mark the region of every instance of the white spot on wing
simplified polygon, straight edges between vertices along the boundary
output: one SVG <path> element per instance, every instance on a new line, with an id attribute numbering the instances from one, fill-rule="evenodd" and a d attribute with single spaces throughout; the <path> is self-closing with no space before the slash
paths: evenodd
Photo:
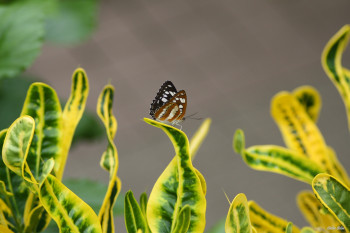
<path id="1" fill-rule="evenodd" d="M 164 103 L 168 101 L 166 98 L 162 98 L 162 100 Z"/>
<path id="2" fill-rule="evenodd" d="M 173 109 L 171 111 L 168 117 L 167 116 L 167 121 L 169 118 L 169 120 L 174 117 L 174 116 L 179 109 L 178 106 L 175 105 Z"/>
<path id="3" fill-rule="evenodd" d="M 180 98 L 181 103 L 185 103 L 185 99 L 184 98 Z"/>

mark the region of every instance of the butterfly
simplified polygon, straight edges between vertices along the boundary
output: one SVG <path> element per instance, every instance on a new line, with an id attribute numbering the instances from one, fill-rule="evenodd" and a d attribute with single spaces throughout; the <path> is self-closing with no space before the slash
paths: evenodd
<path id="1" fill-rule="evenodd" d="M 174 85 L 171 81 L 165 81 L 159 90 L 155 98 L 151 104 L 150 110 L 150 114 L 153 119 L 165 123 L 169 123 L 173 125 L 178 125 L 178 123 L 184 120 L 184 116 L 186 111 L 187 103 L 187 99 L 186 92 L 183 90 L 177 91 Z"/>

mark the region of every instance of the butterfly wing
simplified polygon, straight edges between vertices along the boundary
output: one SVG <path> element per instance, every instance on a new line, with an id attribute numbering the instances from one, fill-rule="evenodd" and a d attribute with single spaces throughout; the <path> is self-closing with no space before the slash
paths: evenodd
<path id="1" fill-rule="evenodd" d="M 173 96 L 169 102 L 175 103 L 178 108 L 178 114 L 174 115 L 174 117 L 170 119 L 170 123 L 171 122 L 175 121 L 175 123 L 182 121 L 185 115 L 187 106 L 187 96 L 185 91 L 184 90 L 180 90 L 175 96 Z"/>
<path id="2" fill-rule="evenodd" d="M 155 98 L 151 104 L 150 110 L 150 114 L 155 120 L 157 117 L 155 115 L 156 112 L 167 103 L 169 102 L 169 100 L 173 98 L 177 93 L 177 91 L 175 87 L 171 81 L 165 81 L 159 90 Z"/>
<path id="3" fill-rule="evenodd" d="M 177 124 L 178 122 L 182 121 L 186 111 L 187 103 L 187 98 L 186 93 L 183 89 L 181 91 L 177 93 L 166 103 L 157 110 L 154 115 L 154 118 L 160 121 L 164 122 L 168 122 L 173 124 Z"/>

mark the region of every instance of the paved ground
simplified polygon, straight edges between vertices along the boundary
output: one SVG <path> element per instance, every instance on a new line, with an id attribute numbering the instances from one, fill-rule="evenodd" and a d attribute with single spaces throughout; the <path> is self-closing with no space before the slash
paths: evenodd
<path id="1" fill-rule="evenodd" d="M 336 90 L 321 68 L 320 55 L 326 42 L 341 26 L 349 22 L 350 1 L 306 0 L 295 1 L 277 0 L 206 0 L 148 1 L 136 0 L 120 1 L 104 0 L 101 5 L 99 28 L 89 41 L 74 48 L 62 48 L 46 45 L 40 57 L 28 72 L 40 76 L 54 87 L 63 98 L 69 95 L 71 73 L 79 66 L 85 68 L 90 80 L 91 90 L 87 107 L 94 111 L 98 94 L 106 83 L 111 82 L 116 88 L 114 111 L 118 120 L 118 130 L 116 140 L 120 158 L 119 175 L 123 182 L 123 192 L 132 189 L 137 196 L 144 190 L 150 191 L 154 183 L 174 154 L 172 146 L 163 132 L 144 123 L 142 119 L 148 116 L 149 106 L 160 86 L 166 80 L 172 80 L 178 89 L 185 89 L 188 96 L 188 114 L 198 112 L 198 116 L 212 118 L 213 122 L 209 136 L 200 150 L 194 164 L 204 175 L 208 184 L 207 226 L 209 227 L 226 214 L 229 206 L 222 190 L 231 198 L 243 191 L 248 198 L 256 201 L 268 210 L 301 226 L 307 225 L 295 204 L 295 196 L 300 190 L 310 189 L 309 185 L 275 174 L 255 171 L 246 166 L 240 157 L 232 151 L 232 139 L 234 131 L 238 128 L 244 129 L 248 146 L 258 144 L 283 144 L 279 131 L 270 116 L 270 100 L 275 93 L 282 90 L 292 90 L 301 85 L 308 84 L 317 88 L 323 98 L 323 107 L 319 121 L 319 126 L 328 144 L 335 148 L 344 166 L 350 173 L 349 136 L 343 104 Z M 82 144 L 72 149 L 64 177 L 86 177 L 107 182 L 108 176 L 99 166 L 99 159 L 106 145 L 106 140 Z M 194 120 L 183 122 L 183 130 L 191 136 L 202 122 Z M 118 219 L 117 232 L 125 232 L 122 219 Z M 344 64 L 350 66 L 350 54 L 344 57 Z"/>

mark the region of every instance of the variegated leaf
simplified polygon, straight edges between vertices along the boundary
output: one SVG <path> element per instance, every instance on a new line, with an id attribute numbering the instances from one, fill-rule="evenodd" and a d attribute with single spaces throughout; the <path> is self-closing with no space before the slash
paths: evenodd
<path id="1" fill-rule="evenodd" d="M 148 123 L 162 129 L 168 136 L 173 144 L 175 150 L 176 156 L 171 162 L 158 179 L 152 190 L 147 207 L 147 217 L 150 229 L 153 233 L 164 232 L 173 232 L 176 227 L 176 222 L 181 210 L 185 205 L 189 205 L 191 212 L 191 218 L 188 232 L 203 232 L 205 227 L 205 214 L 206 204 L 205 195 L 202 188 L 201 181 L 196 172 L 192 164 L 189 152 L 189 143 L 187 138 L 183 131 L 177 129 L 171 126 L 146 118 L 144 120 Z"/>

